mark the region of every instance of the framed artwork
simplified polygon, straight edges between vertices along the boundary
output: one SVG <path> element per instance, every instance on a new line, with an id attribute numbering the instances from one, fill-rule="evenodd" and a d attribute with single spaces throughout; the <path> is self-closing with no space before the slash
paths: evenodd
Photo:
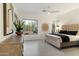
<path id="1" fill-rule="evenodd" d="M 4 30 L 4 36 L 8 35 L 12 33 L 13 33 L 13 28 L 12 30 L 13 25 L 12 21 L 13 23 L 13 7 L 11 3 L 3 3 L 3 16 L 4 22 L 3 20 Z"/>

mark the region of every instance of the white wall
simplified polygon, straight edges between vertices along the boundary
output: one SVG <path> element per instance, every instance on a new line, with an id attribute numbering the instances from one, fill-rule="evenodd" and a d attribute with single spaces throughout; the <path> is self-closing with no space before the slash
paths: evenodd
<path id="1" fill-rule="evenodd" d="M 4 41 L 4 40 L 10 36 L 12 35 L 4 36 L 3 35 L 4 31 L 3 30 L 3 5 L 4 4 L 0 3 L 0 42 Z"/>
<path id="2" fill-rule="evenodd" d="M 60 20 L 60 25 L 67 24 L 79 24 L 79 8 L 74 10 L 73 10 L 69 12 L 62 15 L 60 15 L 56 18 L 59 20 Z"/>

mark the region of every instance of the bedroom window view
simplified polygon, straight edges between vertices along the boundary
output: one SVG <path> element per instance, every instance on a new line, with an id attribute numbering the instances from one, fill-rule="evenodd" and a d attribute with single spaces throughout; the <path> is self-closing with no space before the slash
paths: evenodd
<path id="1" fill-rule="evenodd" d="M 24 34 L 37 34 L 38 32 L 38 22 L 35 20 L 31 20 L 27 19 L 29 20 L 26 19 L 22 21 L 24 21 L 25 22 L 23 32 L 24 30 Z"/>

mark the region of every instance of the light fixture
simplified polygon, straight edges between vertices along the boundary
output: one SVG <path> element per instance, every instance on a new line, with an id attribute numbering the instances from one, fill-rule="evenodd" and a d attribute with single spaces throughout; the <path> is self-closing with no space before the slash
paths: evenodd
<path id="1" fill-rule="evenodd" d="M 42 10 L 42 12 L 47 12 L 48 14 L 53 13 L 58 13 L 60 11 L 58 10 L 52 10 L 50 6 L 46 7 L 48 8 Z"/>
<path id="2" fill-rule="evenodd" d="M 48 12 L 48 16 L 50 13 L 51 12 Z"/>

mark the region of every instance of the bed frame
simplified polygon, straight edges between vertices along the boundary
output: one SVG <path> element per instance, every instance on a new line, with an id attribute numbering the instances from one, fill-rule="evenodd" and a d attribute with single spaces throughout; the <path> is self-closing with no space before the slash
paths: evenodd
<path id="1" fill-rule="evenodd" d="M 45 41 L 51 44 L 60 49 L 63 48 L 64 48 L 72 46 L 79 46 L 79 41 L 66 42 L 61 42 L 61 38 L 59 38 L 54 35 L 54 36 L 50 34 L 46 34 L 46 40 Z M 79 24 L 68 24 L 66 25 L 62 25 L 62 30 L 73 31 L 78 31 L 79 29 Z"/>

